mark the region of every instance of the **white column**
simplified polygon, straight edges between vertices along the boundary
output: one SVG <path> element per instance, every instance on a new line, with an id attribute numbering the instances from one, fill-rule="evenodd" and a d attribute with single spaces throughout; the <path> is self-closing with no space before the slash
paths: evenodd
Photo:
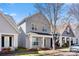
<path id="1" fill-rule="evenodd" d="M 0 52 L 1 50 L 1 40 L 2 42 L 1 37 L 1 33 L 0 36 Z"/>
<path id="2" fill-rule="evenodd" d="M 66 37 L 64 37 L 65 39 L 65 43 L 67 43 Z"/>
<path id="3" fill-rule="evenodd" d="M 71 40 L 72 38 L 70 36 L 69 41 L 69 48 L 71 45 Z"/>
<path id="4" fill-rule="evenodd" d="M 32 38 L 31 34 L 29 38 L 30 42 L 30 50 L 32 47 Z"/>
<path id="5" fill-rule="evenodd" d="M 9 37 L 8 36 L 4 36 L 4 48 L 8 48 L 9 44 Z"/>
<path id="6" fill-rule="evenodd" d="M 15 40 L 13 35 L 12 40 L 12 45 L 11 50 L 15 50 L 15 42 L 16 38 Z M 17 44 L 18 44 L 18 43 L 17 42 Z"/>
<path id="7" fill-rule="evenodd" d="M 4 48 L 9 48 L 9 36 L 4 36 Z"/>
<path id="8" fill-rule="evenodd" d="M 11 46 L 12 50 L 15 50 L 18 46 L 18 34 L 14 34 L 14 37 L 12 41 L 12 48 Z"/>
<path id="9" fill-rule="evenodd" d="M 6 40 L 7 48 L 9 48 L 9 36 L 7 36 L 7 42 Z"/>
<path id="10" fill-rule="evenodd" d="M 52 47 L 53 45 L 53 50 L 55 50 L 55 41 L 53 37 L 52 39 L 53 43 Z"/>
<path id="11" fill-rule="evenodd" d="M 75 44 L 76 40 L 76 38 L 73 38 L 73 44 Z M 78 41 L 79 41 L 79 40 L 78 39 Z"/>
<path id="12" fill-rule="evenodd" d="M 62 36 L 60 36 L 60 41 L 59 39 L 60 47 L 62 47 L 62 43 L 63 45 L 62 40 Z"/>
<path id="13" fill-rule="evenodd" d="M 44 38 L 43 36 L 42 43 L 42 48 L 44 48 Z"/>

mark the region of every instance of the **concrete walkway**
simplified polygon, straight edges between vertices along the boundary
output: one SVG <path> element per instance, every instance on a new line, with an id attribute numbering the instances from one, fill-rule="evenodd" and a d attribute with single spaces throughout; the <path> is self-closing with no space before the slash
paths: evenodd
<path id="1" fill-rule="evenodd" d="M 70 53 L 69 48 L 63 48 L 63 49 L 51 50 L 43 51 L 39 51 L 39 53 L 44 55 L 44 54 L 48 56 L 79 56 L 79 52 L 71 52 Z"/>

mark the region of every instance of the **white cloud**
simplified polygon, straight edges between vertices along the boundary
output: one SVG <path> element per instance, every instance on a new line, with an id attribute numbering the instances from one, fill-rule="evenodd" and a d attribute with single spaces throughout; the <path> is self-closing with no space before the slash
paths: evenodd
<path id="1" fill-rule="evenodd" d="M 4 14 L 9 14 L 6 12 L 4 12 Z"/>
<path id="2" fill-rule="evenodd" d="M 16 3 L 8 3 L 8 5 L 14 5 Z"/>
<path id="3" fill-rule="evenodd" d="M 3 11 L 2 7 L 1 9 L 0 7 L 0 11 Z"/>
<path id="4" fill-rule="evenodd" d="M 10 15 L 14 17 L 16 16 L 16 13 L 11 13 Z"/>

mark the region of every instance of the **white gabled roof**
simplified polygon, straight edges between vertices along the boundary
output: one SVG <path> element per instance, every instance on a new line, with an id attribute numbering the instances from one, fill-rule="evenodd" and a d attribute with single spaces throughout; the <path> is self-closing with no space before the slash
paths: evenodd
<path id="1" fill-rule="evenodd" d="M 57 27 L 58 32 L 62 35 L 68 25 L 67 23 L 63 24 L 62 24 Z M 75 36 L 76 32 L 75 34 L 76 24 L 71 24 L 70 26 Z"/>
<path id="2" fill-rule="evenodd" d="M 18 34 L 19 32 L 17 25 L 13 19 L 12 16 L 1 13 L 0 13 L 3 18 L 5 18 L 5 19 L 14 29 Z"/>
<path id="3" fill-rule="evenodd" d="M 36 16 L 40 15 L 44 17 L 44 19 L 48 21 L 48 22 L 50 26 L 50 21 L 45 17 L 41 14 L 40 13 L 36 13 L 32 15 L 24 18 L 18 25 L 19 26 L 20 25 L 30 18 Z"/>
<path id="4" fill-rule="evenodd" d="M 66 36 L 75 37 L 75 36 L 70 25 L 67 25 L 67 26 L 62 34 L 62 36 Z"/>

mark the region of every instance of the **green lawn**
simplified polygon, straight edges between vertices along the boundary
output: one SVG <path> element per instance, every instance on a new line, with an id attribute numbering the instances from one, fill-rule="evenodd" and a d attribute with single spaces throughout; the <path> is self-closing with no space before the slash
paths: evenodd
<path id="1" fill-rule="evenodd" d="M 41 54 L 37 53 L 39 54 L 19 54 L 21 55 L 17 54 L 16 56 L 45 56 L 47 54 Z"/>
<path id="2" fill-rule="evenodd" d="M 35 50 L 31 49 L 28 53 L 27 51 L 30 49 L 23 48 L 19 48 L 15 50 L 17 51 L 21 51 L 20 53 L 16 53 L 15 56 L 44 56 L 46 54 L 40 53 L 40 50 Z M 25 52 L 21 52 L 23 51 L 25 51 Z"/>

